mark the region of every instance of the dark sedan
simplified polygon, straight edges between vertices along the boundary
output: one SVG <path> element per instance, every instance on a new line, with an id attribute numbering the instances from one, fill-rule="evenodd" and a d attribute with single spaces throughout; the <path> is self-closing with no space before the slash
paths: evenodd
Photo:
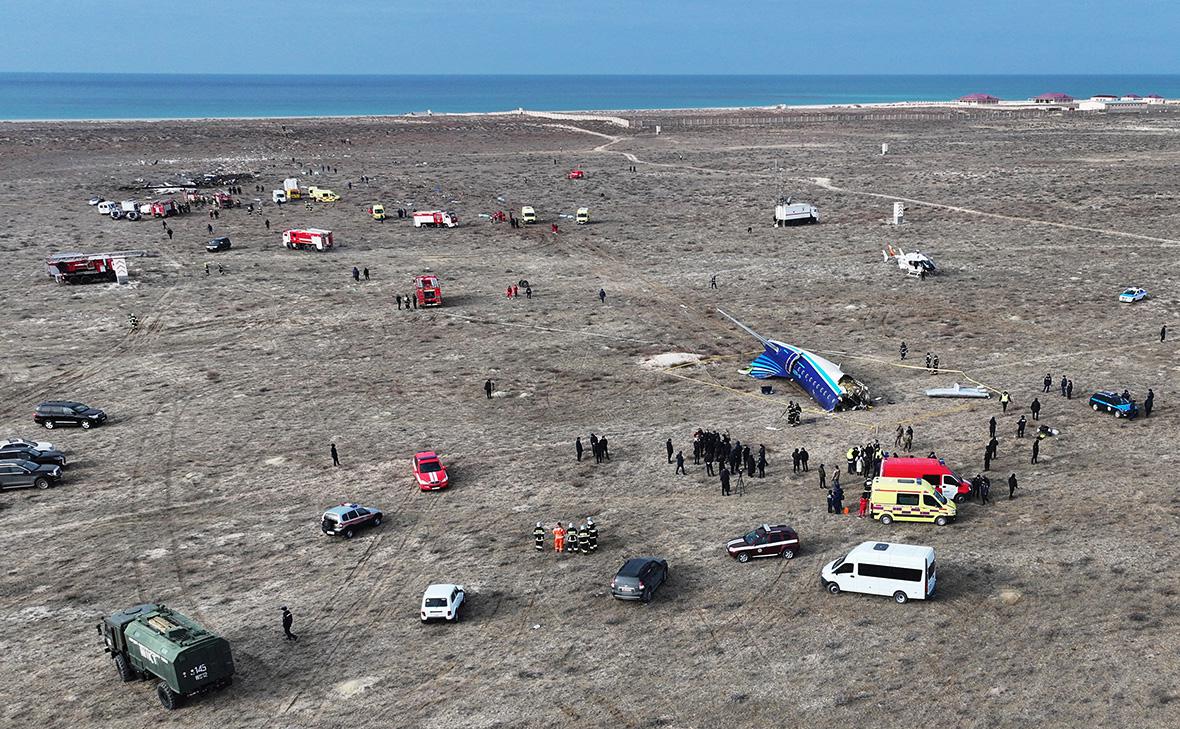
<path id="1" fill-rule="evenodd" d="M 611 591 L 613 598 L 625 600 L 639 600 L 645 603 L 650 602 L 652 595 L 656 589 L 666 582 L 668 575 L 668 566 L 666 560 L 655 558 L 631 558 L 621 567 L 611 583 Z"/>
<path id="2" fill-rule="evenodd" d="M 0 445 L 0 460 L 19 460 L 28 461 L 42 465 L 54 465 L 64 467 L 66 463 L 66 457 L 61 451 L 53 450 L 42 450 L 19 444 Z"/>
<path id="3" fill-rule="evenodd" d="M 41 489 L 45 489 L 61 480 L 62 474 L 60 466 L 51 465 L 43 465 L 21 460 L 0 461 L 0 489 L 35 487 Z"/>

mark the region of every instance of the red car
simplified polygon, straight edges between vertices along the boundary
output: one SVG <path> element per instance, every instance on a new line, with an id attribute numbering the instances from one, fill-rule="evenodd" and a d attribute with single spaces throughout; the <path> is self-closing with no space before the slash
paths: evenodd
<path id="1" fill-rule="evenodd" d="M 433 451 L 423 451 L 415 454 L 413 459 L 414 475 L 420 490 L 427 491 L 444 489 L 450 485 L 448 475 L 438 456 Z"/>

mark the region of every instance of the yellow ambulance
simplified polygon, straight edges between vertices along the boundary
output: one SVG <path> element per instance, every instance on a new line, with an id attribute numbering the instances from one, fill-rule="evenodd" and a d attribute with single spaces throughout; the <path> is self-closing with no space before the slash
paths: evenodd
<path id="1" fill-rule="evenodd" d="M 871 516 L 886 525 L 896 521 L 932 522 L 937 525 L 944 526 L 957 518 L 957 508 L 954 502 L 949 500 L 933 485 L 921 479 L 913 478 L 879 477 L 873 479 L 870 500 Z"/>

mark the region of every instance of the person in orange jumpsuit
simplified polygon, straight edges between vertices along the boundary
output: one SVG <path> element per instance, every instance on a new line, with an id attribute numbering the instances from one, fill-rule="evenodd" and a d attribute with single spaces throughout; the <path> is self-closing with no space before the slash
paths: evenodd
<path id="1" fill-rule="evenodd" d="M 553 529 L 554 546 L 555 552 L 560 553 L 564 551 L 565 530 L 559 522 Z"/>
<path id="2" fill-rule="evenodd" d="M 870 492 L 867 491 L 863 492 L 859 502 L 859 507 L 858 516 L 864 518 L 867 514 L 870 503 Z"/>

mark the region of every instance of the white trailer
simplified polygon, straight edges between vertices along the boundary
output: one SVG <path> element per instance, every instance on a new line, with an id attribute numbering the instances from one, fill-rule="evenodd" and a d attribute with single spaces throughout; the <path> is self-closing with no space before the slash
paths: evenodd
<path id="1" fill-rule="evenodd" d="M 776 205 L 774 215 L 775 226 L 780 227 L 790 225 L 794 225 L 818 223 L 820 219 L 820 213 L 814 205 L 806 203 L 795 203 L 789 197 L 782 200 Z"/>
<path id="2" fill-rule="evenodd" d="M 117 205 L 113 204 L 108 208 L 109 217 L 116 220 L 123 219 L 134 221 L 139 220 L 143 215 L 140 210 L 140 204 L 134 200 L 127 200 L 119 202 Z"/>

